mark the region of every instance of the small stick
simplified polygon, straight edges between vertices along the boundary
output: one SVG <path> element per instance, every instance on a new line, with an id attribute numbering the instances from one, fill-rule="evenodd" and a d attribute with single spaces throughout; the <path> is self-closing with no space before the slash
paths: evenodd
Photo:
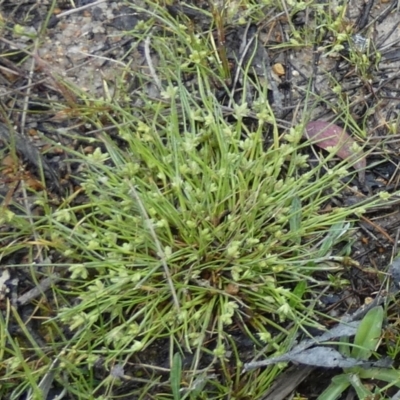
<path id="1" fill-rule="evenodd" d="M 61 279 L 60 274 L 56 273 L 44 279 L 39 283 L 40 284 L 19 297 L 17 300 L 17 305 L 20 306 L 27 304 L 29 301 L 39 296 L 49 289 L 52 285 Z"/>
<path id="2" fill-rule="evenodd" d="M 29 70 L 28 76 L 27 87 L 23 101 L 22 113 L 21 117 L 20 128 L 20 132 L 24 135 L 25 128 L 26 124 L 26 118 L 29 105 L 30 96 L 32 87 L 33 78 L 36 62 L 35 58 L 31 58 L 31 64 Z M 37 52 L 38 44 L 38 40 L 35 40 L 34 51 L 35 55 Z"/>
<path id="3" fill-rule="evenodd" d="M 370 225 L 383 235 L 384 237 L 394 245 L 395 243 L 393 239 L 391 237 L 383 228 L 376 224 L 368 218 L 363 216 L 361 216 L 361 219 Z"/>
<path id="4" fill-rule="evenodd" d="M 252 36 L 250 40 L 249 40 L 246 45 L 246 42 L 248 38 L 248 33 L 250 26 L 250 22 L 249 22 L 246 27 L 242 41 L 239 51 L 241 55 L 240 59 L 236 67 L 236 71 L 232 86 L 232 89 L 230 95 L 230 99 L 228 105 L 228 107 L 232 107 L 232 104 L 235 90 L 241 74 L 242 73 L 241 69 L 245 58 L 248 52 L 256 37 L 255 35 Z"/>
<path id="5" fill-rule="evenodd" d="M 150 50 L 150 35 L 146 37 L 144 44 L 145 58 L 148 65 L 150 74 L 154 81 L 157 87 L 160 92 L 162 91 L 162 85 L 160 80 L 156 73 L 153 63 L 151 59 Z"/>
<path id="6" fill-rule="evenodd" d="M 57 18 L 59 18 L 75 13 L 80 11 L 91 7 L 102 3 L 108 0 L 97 0 L 97 1 L 71 10 L 66 11 L 57 15 Z"/>

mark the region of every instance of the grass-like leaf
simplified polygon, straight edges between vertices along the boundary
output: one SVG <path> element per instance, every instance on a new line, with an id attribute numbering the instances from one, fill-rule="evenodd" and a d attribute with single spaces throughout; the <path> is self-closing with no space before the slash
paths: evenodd
<path id="1" fill-rule="evenodd" d="M 357 359 L 364 360 L 368 360 L 371 355 L 373 351 L 375 351 L 378 343 L 379 343 L 381 334 L 384 315 L 384 311 L 382 307 L 378 306 L 371 309 L 367 313 L 361 322 L 356 334 L 354 341 L 355 346 L 352 350 L 352 356 Z"/>

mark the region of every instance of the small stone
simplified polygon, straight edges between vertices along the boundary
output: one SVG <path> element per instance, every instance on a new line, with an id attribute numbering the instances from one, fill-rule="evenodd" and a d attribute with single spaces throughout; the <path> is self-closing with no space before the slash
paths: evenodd
<path id="1" fill-rule="evenodd" d="M 285 75 L 285 70 L 284 66 L 280 63 L 277 63 L 272 66 L 273 73 L 274 71 L 278 76 L 282 76 Z"/>

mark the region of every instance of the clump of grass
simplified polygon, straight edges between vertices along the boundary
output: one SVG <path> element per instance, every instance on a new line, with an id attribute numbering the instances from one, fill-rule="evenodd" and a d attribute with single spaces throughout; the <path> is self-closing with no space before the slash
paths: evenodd
<path id="1" fill-rule="evenodd" d="M 325 212 L 320 210 L 344 189 L 343 178 L 350 175 L 346 161 L 331 167 L 309 163 L 306 143 L 302 138 L 305 120 L 286 130 L 280 129 L 267 99 L 266 88 L 252 80 L 251 85 L 256 89 L 253 104 L 236 103 L 231 110 L 223 106 L 215 93 L 215 82 L 224 88 L 225 82 L 215 72 L 219 70 L 217 50 L 208 36 L 196 36 L 164 15 L 153 14 L 159 25 L 161 20 L 169 33 L 168 37 L 159 30 L 152 33 L 151 45 L 157 56 L 158 68 L 137 75 L 141 85 L 130 100 L 121 83 L 114 98 L 92 101 L 110 112 L 87 120 L 100 130 L 106 120 L 115 125 L 115 135 L 100 134 L 97 148 L 91 155 L 70 152 L 83 167 L 79 179 L 86 198 L 85 204 L 75 204 L 73 195 L 55 210 L 45 205 L 43 216 L 37 218 L 34 228 L 42 243 L 62 254 L 68 287 L 55 288 L 57 311 L 50 323 L 80 334 L 56 331 L 64 348 L 60 366 L 68 372 L 71 393 L 82 398 L 110 398 L 123 382 L 136 382 L 132 395 L 156 394 L 161 398 L 198 398 L 217 399 L 228 394 L 237 398 L 259 398 L 280 371 L 280 366 L 271 366 L 260 372 L 241 374 L 244 353 L 238 339 L 251 341 L 254 353 L 264 347 L 265 354 L 282 353 L 291 343 L 299 330 L 320 326 L 318 313 L 315 309 L 319 292 L 330 285 L 329 281 L 317 281 L 312 273 L 332 268 L 328 265 L 330 255 L 349 263 L 350 244 L 348 220 L 364 211 L 363 207 L 335 208 Z M 165 347 L 162 351 L 168 368 L 190 354 L 190 362 L 176 373 L 172 387 L 153 370 L 155 376 L 136 376 L 132 363 L 159 363 L 161 357 L 152 353 L 161 342 Z M 101 379 L 94 376 L 93 367 L 97 362 L 109 374 Z M 141 41 L 153 26 L 144 24 L 138 37 Z M 14 221 L 28 230 L 30 225 L 15 215 Z M 115 366 L 124 366 L 126 374 L 115 375 Z M 194 85 L 184 84 L 189 74 Z"/>

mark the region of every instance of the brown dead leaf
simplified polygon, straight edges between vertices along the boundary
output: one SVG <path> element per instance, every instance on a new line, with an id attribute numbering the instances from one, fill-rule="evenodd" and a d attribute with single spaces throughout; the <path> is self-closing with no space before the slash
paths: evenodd
<path id="1" fill-rule="evenodd" d="M 44 189 L 42 182 L 36 179 L 32 176 L 29 173 L 25 178 L 25 184 L 31 189 L 35 191 L 40 191 Z"/>
<path id="2" fill-rule="evenodd" d="M 226 294 L 227 293 L 231 295 L 237 295 L 239 292 L 239 286 L 235 284 L 231 283 L 227 284 L 225 287 Z"/>
<path id="3" fill-rule="evenodd" d="M 18 168 L 18 162 L 15 158 L 15 157 L 9 154 L 2 158 L 1 163 L 2 166 L 8 168 L 15 169 L 13 168 Z"/>
<path id="4" fill-rule="evenodd" d="M 311 143 L 323 149 L 328 150 L 335 149 L 335 154 L 343 160 L 349 160 L 354 168 L 358 171 L 359 179 L 361 183 L 365 182 L 365 177 L 366 159 L 365 155 L 361 150 L 357 150 L 357 142 L 348 135 L 346 131 L 337 125 L 323 121 L 312 121 L 307 124 L 305 131 L 305 136 L 312 141 Z"/>
<path id="5" fill-rule="evenodd" d="M 84 155 L 85 154 L 91 154 L 93 153 L 95 148 L 92 146 L 87 146 L 83 148 Z"/>

